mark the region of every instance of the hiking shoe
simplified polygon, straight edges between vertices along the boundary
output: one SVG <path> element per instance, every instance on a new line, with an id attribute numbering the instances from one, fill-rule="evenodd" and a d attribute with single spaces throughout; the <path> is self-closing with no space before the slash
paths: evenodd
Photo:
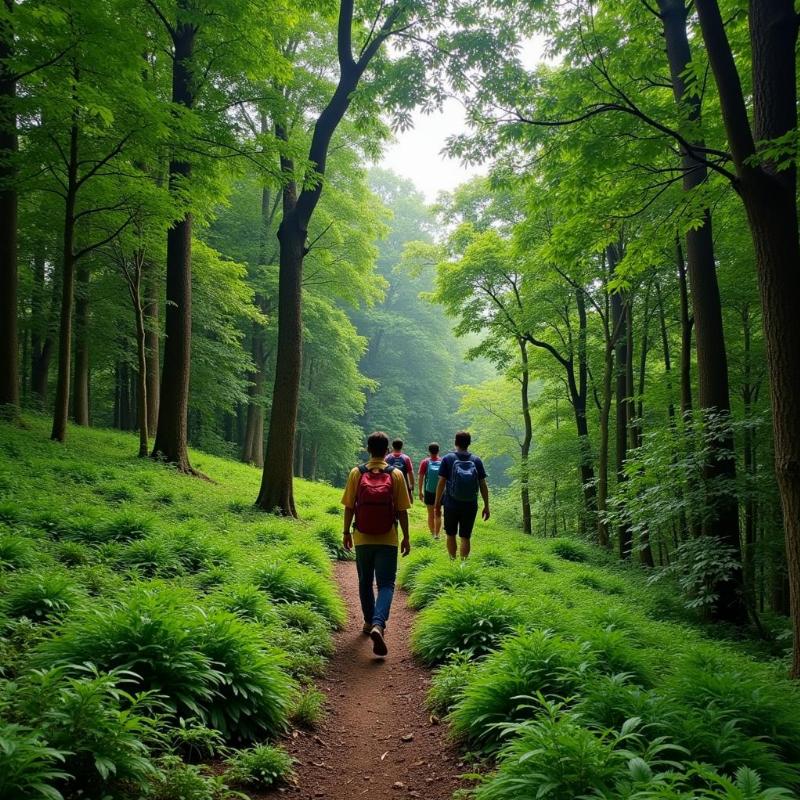
<path id="1" fill-rule="evenodd" d="M 388 649 L 384 640 L 384 630 L 382 626 L 378 625 L 374 625 L 371 629 L 370 634 L 373 644 L 373 653 L 378 656 L 386 656 L 388 652 Z"/>
<path id="2" fill-rule="evenodd" d="M 373 626 L 369 623 L 364 623 L 363 627 L 362 628 L 362 633 L 367 636 L 371 635 L 372 628 Z"/>

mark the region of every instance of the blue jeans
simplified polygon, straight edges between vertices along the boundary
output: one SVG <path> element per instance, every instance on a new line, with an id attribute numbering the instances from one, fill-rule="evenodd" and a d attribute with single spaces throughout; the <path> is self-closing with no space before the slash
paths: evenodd
<path id="1" fill-rule="evenodd" d="M 397 567 L 398 547 L 389 545 L 368 544 L 355 546 L 360 600 L 365 624 L 385 626 L 389 616 L 394 590 Z M 377 600 L 374 591 L 374 583 L 377 583 Z"/>

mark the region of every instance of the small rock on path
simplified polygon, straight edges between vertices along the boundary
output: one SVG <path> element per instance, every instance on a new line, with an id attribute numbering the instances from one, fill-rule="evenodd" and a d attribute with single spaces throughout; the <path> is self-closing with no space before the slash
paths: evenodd
<path id="1" fill-rule="evenodd" d="M 457 777 L 466 770 L 455 747 L 447 741 L 447 729 L 429 716 L 424 702 L 431 674 L 412 658 L 409 644 L 413 613 L 407 608 L 405 591 L 396 591 L 386 635 L 389 654 L 384 660 L 373 656 L 371 641 L 363 635 L 355 566 L 351 561 L 336 564 L 336 577 L 349 612 L 346 628 L 335 635 L 336 649 L 324 678 L 317 683 L 327 696 L 326 717 L 317 731 L 292 731 L 281 744 L 296 760 L 297 784 L 252 796 L 261 800 L 290 797 L 299 800 L 338 800 L 420 798 L 427 800 L 449 800 L 456 789 L 463 785 Z"/>

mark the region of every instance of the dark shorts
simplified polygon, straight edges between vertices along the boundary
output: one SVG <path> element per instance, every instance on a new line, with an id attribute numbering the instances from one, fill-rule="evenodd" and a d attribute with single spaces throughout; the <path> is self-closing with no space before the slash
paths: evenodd
<path id="1" fill-rule="evenodd" d="M 445 532 L 448 536 L 453 536 L 457 535 L 463 538 L 470 538 L 474 525 L 477 516 L 478 508 L 477 504 L 473 506 L 457 507 L 452 507 L 445 506 L 443 525 Z"/>
<path id="2" fill-rule="evenodd" d="M 435 506 L 435 492 L 424 491 L 424 504 L 427 506 Z"/>

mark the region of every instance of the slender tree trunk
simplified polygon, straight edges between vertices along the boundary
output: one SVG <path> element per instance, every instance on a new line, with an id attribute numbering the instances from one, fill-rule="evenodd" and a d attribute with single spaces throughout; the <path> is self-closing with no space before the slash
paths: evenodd
<path id="1" fill-rule="evenodd" d="M 137 411 L 137 424 L 139 435 L 139 457 L 147 457 L 149 449 L 148 432 L 147 370 L 147 356 L 145 319 L 140 294 L 138 281 L 131 290 L 135 317 L 137 350 L 137 401 L 136 405 Z"/>
<path id="2" fill-rule="evenodd" d="M 752 384 L 752 330 L 749 307 L 747 303 L 741 310 L 743 342 L 743 369 L 742 396 L 745 425 L 743 437 L 743 464 L 748 483 L 745 490 L 746 494 L 744 506 L 744 541 L 743 560 L 744 578 L 746 593 L 752 607 L 756 609 L 755 594 L 756 519 L 756 503 L 754 491 L 754 485 L 756 469 L 755 462 L 754 432 L 752 428 L 752 406 L 754 394 L 754 388 Z"/>
<path id="3" fill-rule="evenodd" d="M 692 398 L 691 360 L 692 346 L 692 333 L 693 321 L 689 312 L 689 297 L 685 263 L 680 239 L 676 237 L 676 256 L 678 271 L 681 331 L 681 356 L 680 367 L 681 371 L 680 390 L 680 401 L 681 415 L 685 419 L 693 407 Z"/>
<path id="4" fill-rule="evenodd" d="M 14 35 L 11 17 L 15 3 L 11 0 L 4 0 L 7 18 L 0 26 L 0 408 L 7 406 L 14 417 L 19 412 L 19 385 L 17 299 L 18 277 L 17 240 L 18 205 L 15 162 L 18 146 L 16 111 L 17 78 L 11 73 L 10 63 L 14 48 Z"/>
<path id="5" fill-rule="evenodd" d="M 30 373 L 31 393 L 36 403 L 41 409 L 45 408 L 50 359 L 52 351 L 52 341 L 51 322 L 56 293 L 55 284 L 52 289 L 47 311 L 45 311 L 45 297 L 47 289 L 45 281 L 45 257 L 43 252 L 35 252 L 33 262 L 33 285 L 31 307 L 31 356 Z"/>
<path id="6" fill-rule="evenodd" d="M 157 267 L 154 263 L 148 262 L 145 268 L 145 296 L 144 307 L 145 329 L 145 338 L 147 361 L 146 375 L 147 379 L 146 391 L 147 403 L 147 427 L 149 436 L 156 432 L 159 410 L 160 378 L 160 284 Z"/>
<path id="7" fill-rule="evenodd" d="M 663 302 L 660 286 L 657 282 L 655 285 L 659 324 L 662 346 L 662 351 L 668 401 L 667 414 L 671 425 L 674 425 L 675 415 L 675 406 L 673 400 L 672 369 L 669 339 Z"/>
<path id="8" fill-rule="evenodd" d="M 302 271 L 305 248 L 306 231 L 299 226 L 295 213 L 284 214 L 279 233 L 280 242 L 277 357 L 269 429 L 261 488 L 257 501 L 260 508 L 290 516 L 297 516 L 294 502 L 292 473 L 295 435 L 302 365 Z M 295 205 L 289 200 L 289 206 Z"/>
<path id="9" fill-rule="evenodd" d="M 75 307 L 75 354 L 73 400 L 73 418 L 76 423 L 87 427 L 90 423 L 89 387 L 90 379 L 89 335 L 89 269 L 83 262 L 77 269 L 77 276 Z"/>
<path id="10" fill-rule="evenodd" d="M 529 457 L 532 438 L 532 423 L 529 398 L 529 374 L 527 344 L 526 339 L 519 339 L 522 372 L 521 377 L 521 402 L 524 425 L 524 434 L 520 449 L 520 488 L 523 522 L 523 531 L 527 534 L 532 534 L 532 526 L 529 483 Z"/>
<path id="11" fill-rule="evenodd" d="M 317 441 L 315 440 L 311 449 L 311 459 L 309 477 L 310 481 L 317 481 L 319 447 Z"/>
<path id="12" fill-rule="evenodd" d="M 717 414 L 725 421 L 730 415 L 730 399 L 727 360 L 719 288 L 717 280 L 710 212 L 706 208 L 701 226 L 690 229 L 686 234 L 687 264 L 691 293 L 698 367 L 699 403 L 704 415 Z M 741 559 L 738 506 L 733 487 L 736 475 L 732 432 L 711 439 L 708 443 L 708 459 L 704 466 L 704 479 L 710 485 L 726 484 L 729 488 L 718 495 L 710 514 L 705 517 L 703 534 L 717 538 L 731 548 L 737 558 Z M 690 123 L 699 124 L 701 119 L 701 100 L 699 95 L 686 92 L 685 74 L 692 61 L 687 29 L 687 8 L 685 0 L 659 0 L 665 36 L 667 53 L 675 99 Z M 714 609 L 714 617 L 739 624 L 746 620 L 741 572 L 717 587 L 718 600 Z M 684 172 L 683 184 L 686 191 L 691 192 L 707 180 L 706 164 L 685 148 L 681 155 Z M 703 139 L 696 137 L 690 143 L 695 147 L 704 148 Z"/>
<path id="13" fill-rule="evenodd" d="M 56 390 L 51 438 L 61 442 L 65 441 L 69 407 L 72 338 L 72 317 L 74 297 L 75 269 L 74 239 L 78 160 L 78 127 L 76 122 L 71 126 L 66 187 L 62 252 L 62 277 L 59 340 L 59 355 Z"/>
<path id="14" fill-rule="evenodd" d="M 165 344 L 157 429 L 152 456 L 176 465 L 179 471 L 192 472 L 188 455 L 188 412 L 190 377 L 192 316 L 192 214 L 187 212 L 169 230 L 167 236 L 167 274 L 166 281 Z M 184 13 L 192 10 L 187 0 L 178 0 L 179 17 L 173 38 L 174 50 L 172 81 L 172 101 L 190 110 L 195 104 L 195 83 L 192 73 L 192 61 L 197 31 L 194 24 L 181 19 Z M 170 193 L 175 193 L 187 184 L 191 177 L 191 164 L 185 161 L 171 160 L 169 168 Z"/>
<path id="15" fill-rule="evenodd" d="M 624 467 L 627 454 L 629 409 L 627 388 L 628 362 L 629 357 L 628 344 L 628 331 L 629 319 L 627 298 L 624 299 L 620 292 L 614 292 L 611 296 L 611 306 L 613 326 L 618 332 L 615 349 L 616 373 L 616 429 L 615 450 L 617 481 L 620 486 L 626 479 Z M 620 559 L 629 559 L 632 548 L 632 533 L 628 523 L 622 522 L 618 530 L 618 550 Z"/>

